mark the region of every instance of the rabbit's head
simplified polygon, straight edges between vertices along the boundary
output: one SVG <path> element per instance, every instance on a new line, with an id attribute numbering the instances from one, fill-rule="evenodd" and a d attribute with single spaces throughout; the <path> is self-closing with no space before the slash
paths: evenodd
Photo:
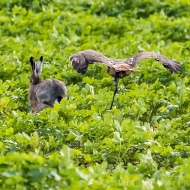
<path id="1" fill-rule="evenodd" d="M 42 67 L 43 61 L 42 63 L 43 59 L 43 57 L 42 55 L 37 63 L 36 64 L 34 58 L 32 57 L 30 57 L 30 63 L 32 74 L 30 77 L 30 84 L 37 84 L 41 82 L 41 78 L 40 77 L 42 71 Z"/>

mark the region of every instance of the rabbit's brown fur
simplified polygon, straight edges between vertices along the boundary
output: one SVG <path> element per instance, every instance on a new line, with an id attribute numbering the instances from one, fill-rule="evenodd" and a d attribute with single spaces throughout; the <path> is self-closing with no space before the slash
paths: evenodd
<path id="1" fill-rule="evenodd" d="M 60 102 L 62 98 L 66 97 L 66 94 L 67 90 L 65 85 L 62 81 L 54 79 L 49 79 L 42 81 L 41 82 L 40 75 L 42 71 L 42 63 L 43 57 L 40 57 L 40 59 L 36 65 L 33 57 L 31 57 L 30 60 L 31 67 L 32 73 L 30 80 L 29 92 L 29 96 L 30 104 L 32 108 L 32 113 L 36 113 L 48 107 L 53 107 L 53 104 L 56 102 Z"/>

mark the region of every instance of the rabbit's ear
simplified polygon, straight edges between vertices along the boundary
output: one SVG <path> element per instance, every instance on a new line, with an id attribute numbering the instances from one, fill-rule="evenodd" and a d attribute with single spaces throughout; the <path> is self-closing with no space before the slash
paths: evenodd
<path id="1" fill-rule="evenodd" d="M 42 70 L 43 60 L 43 56 L 41 56 L 37 64 L 36 65 L 36 73 L 41 74 Z"/>
<path id="2" fill-rule="evenodd" d="M 34 57 L 30 57 L 30 64 L 32 72 L 36 71 L 35 70 L 35 64 Z"/>

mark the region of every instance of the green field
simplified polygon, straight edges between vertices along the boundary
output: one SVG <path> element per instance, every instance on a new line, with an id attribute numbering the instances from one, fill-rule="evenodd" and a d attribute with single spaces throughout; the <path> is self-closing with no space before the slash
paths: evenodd
<path id="1" fill-rule="evenodd" d="M 190 189 L 190 87 L 190 0 L 147 0 L 143 1 L 139 0 L 78 0 L 74 1 L 58 0 L 36 0 L 32 1 L 12 0 L 0 0 L 0 60 L 1 64 L 0 71 L 0 190 L 23 190 L 27 189 L 70 190 L 97 190 L 127 189 L 134 190 L 178 190 Z M 113 58 L 127 58 L 144 51 L 150 51 L 164 55 L 181 63 L 183 70 L 177 74 L 171 74 L 158 62 L 153 59 L 142 60 L 131 75 L 120 80 L 118 92 L 115 99 L 113 109 L 109 109 L 114 89 L 113 78 L 107 74 L 105 65 L 99 64 L 90 65 L 85 76 L 78 73 L 73 69 L 68 56 L 85 49 L 93 49 Z M 64 81 L 67 87 L 68 97 L 64 99 L 52 109 L 48 108 L 37 114 L 32 114 L 28 98 L 29 77 L 31 73 L 29 59 L 33 55 L 37 61 L 43 55 L 44 61 L 42 79 L 54 78 Z"/>

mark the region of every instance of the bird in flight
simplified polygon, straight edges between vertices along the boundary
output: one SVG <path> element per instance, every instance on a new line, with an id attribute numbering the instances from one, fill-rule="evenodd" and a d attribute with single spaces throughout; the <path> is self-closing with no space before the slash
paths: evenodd
<path id="1" fill-rule="evenodd" d="M 107 70 L 108 74 L 114 77 L 115 84 L 115 88 L 110 108 L 111 110 L 112 108 L 115 96 L 118 90 L 118 85 L 119 79 L 129 75 L 133 71 L 136 64 L 142 60 L 148 58 L 153 58 L 157 61 L 161 62 L 164 67 L 171 73 L 176 73 L 181 70 L 182 67 L 181 67 L 180 63 L 176 61 L 162 55 L 152 52 L 142 52 L 135 55 L 129 58 L 125 59 L 116 59 L 110 58 L 94 50 L 83 50 L 85 51 L 80 51 L 70 56 L 69 58 L 71 62 L 74 69 L 79 73 L 85 74 L 87 71 L 88 65 L 96 62 L 105 64 L 107 66 Z"/>

